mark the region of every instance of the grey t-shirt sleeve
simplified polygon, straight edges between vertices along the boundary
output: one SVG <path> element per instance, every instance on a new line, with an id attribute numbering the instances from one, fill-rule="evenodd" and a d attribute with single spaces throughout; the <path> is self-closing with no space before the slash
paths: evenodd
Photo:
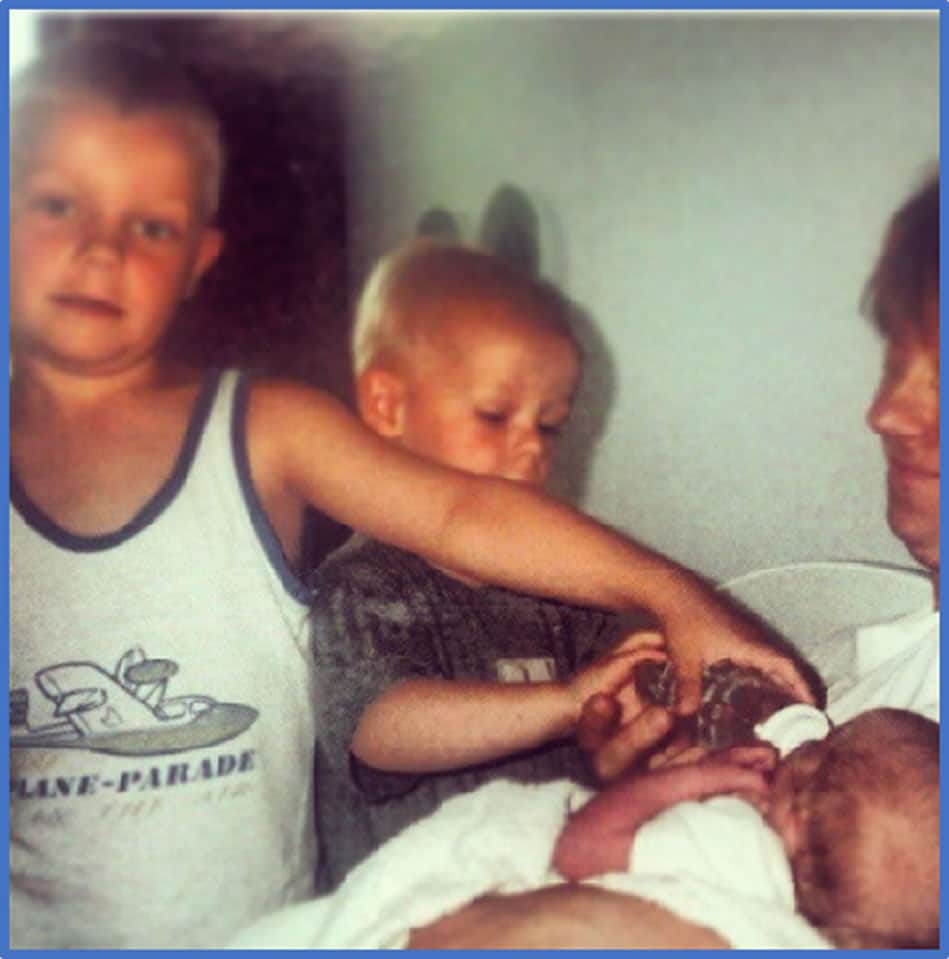
<path id="1" fill-rule="evenodd" d="M 577 670 L 584 668 L 596 660 L 611 653 L 615 646 L 623 639 L 633 633 L 648 630 L 656 630 L 660 628 L 658 622 L 652 614 L 645 610 L 631 610 L 621 614 L 589 608 L 575 608 L 572 614 L 579 621 L 575 632 L 577 652 Z"/>
<path id="2" fill-rule="evenodd" d="M 573 614 L 581 620 L 574 632 L 576 639 L 577 671 L 582 670 L 596 660 L 608 654 L 619 639 L 618 618 L 613 614 L 591 609 L 583 609 Z"/>
<path id="3" fill-rule="evenodd" d="M 320 567 L 314 579 L 315 597 L 311 615 L 311 644 L 316 666 L 317 706 L 324 749 L 336 775 L 349 776 L 367 797 L 398 795 L 412 788 L 418 777 L 376 771 L 350 755 L 350 744 L 365 709 L 388 689 L 403 680 L 435 675 L 431 653 L 431 627 L 423 609 L 419 609 L 410 564 L 404 568 L 392 563 L 391 554 L 381 563 L 371 545 L 359 551 L 344 551 Z"/>
<path id="4" fill-rule="evenodd" d="M 338 738 L 350 743 L 363 711 L 387 689 L 401 680 L 425 675 L 424 665 L 412 657 L 412 650 L 420 641 L 420 626 L 413 621 L 404 599 L 396 594 L 384 577 L 356 576 L 340 579 L 331 574 L 317 579 L 317 594 L 311 615 L 312 645 L 318 673 L 319 708 Z"/>

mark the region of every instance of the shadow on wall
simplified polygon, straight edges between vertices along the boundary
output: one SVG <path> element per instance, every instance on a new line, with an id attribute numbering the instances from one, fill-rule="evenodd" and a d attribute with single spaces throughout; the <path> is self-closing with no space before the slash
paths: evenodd
<path id="1" fill-rule="evenodd" d="M 572 502 L 580 502 L 585 494 L 594 451 L 604 430 L 615 394 L 616 372 L 607 344 L 590 314 L 561 290 L 571 309 L 571 323 L 583 354 L 583 376 L 567 429 L 561 439 L 549 486 L 553 493 Z M 516 186 L 504 184 L 497 188 L 488 201 L 480 221 L 477 240 L 480 246 L 533 276 L 542 279 L 539 219 L 535 206 L 526 192 Z M 416 225 L 416 234 L 454 242 L 462 241 L 462 231 L 458 218 L 443 207 L 433 207 L 423 213 Z"/>

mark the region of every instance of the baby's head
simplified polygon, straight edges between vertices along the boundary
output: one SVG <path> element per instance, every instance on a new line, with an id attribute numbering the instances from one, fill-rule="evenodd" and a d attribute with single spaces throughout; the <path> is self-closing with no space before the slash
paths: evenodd
<path id="1" fill-rule="evenodd" d="M 580 374 L 580 351 L 569 326 L 569 305 L 556 291 L 486 252 L 455 244 L 417 239 L 384 258 L 371 274 L 359 302 L 353 336 L 353 353 L 360 413 L 369 427 L 418 454 L 465 471 L 541 485 L 549 474 L 555 441 L 568 416 Z"/>
<path id="2" fill-rule="evenodd" d="M 11 316 L 13 341 L 18 349 L 75 368 L 114 369 L 141 355 L 151 355 L 179 306 L 220 252 L 221 236 L 210 226 L 217 207 L 224 156 L 216 118 L 186 76 L 161 54 L 103 42 L 81 42 L 54 49 L 13 78 L 11 89 Z"/>
<path id="3" fill-rule="evenodd" d="M 833 730 L 826 739 L 804 743 L 782 761 L 775 776 L 767 819 L 781 835 L 792 866 L 799 911 L 843 947 L 937 948 L 939 943 L 939 769 L 938 724 L 906 710 L 876 708 Z"/>

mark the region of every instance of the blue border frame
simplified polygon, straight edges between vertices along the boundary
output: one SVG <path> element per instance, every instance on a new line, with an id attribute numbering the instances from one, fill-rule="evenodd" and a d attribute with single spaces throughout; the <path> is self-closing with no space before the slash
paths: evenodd
<path id="1" fill-rule="evenodd" d="M 797 0 L 793 2 L 714 2 L 710 0 L 665 0 L 665 2 L 642 3 L 628 2 L 602 3 L 590 8 L 580 8 L 572 2 L 506 4 L 498 1 L 475 4 L 443 3 L 415 3 L 410 9 L 431 10 L 513 9 L 528 11 L 621 11 L 789 11 L 876 11 L 943 10 L 945 5 L 937 0 L 907 0 L 903 2 L 840 0 L 836 3 L 819 0 Z M 131 3 L 104 2 L 94 5 L 95 12 L 150 10 L 159 11 L 256 11 L 277 13 L 298 10 L 330 10 L 355 7 L 368 10 L 405 10 L 407 4 L 375 2 L 328 4 L 291 0 L 270 11 L 262 3 L 212 0 L 199 5 L 181 2 Z M 17 2 L 7 3 L 0 14 L 0 47 L 5 64 L 4 89 L 8 95 L 9 60 L 9 10 L 91 10 L 88 4 L 55 0 L 44 2 Z M 940 148 L 943 155 L 949 137 L 943 104 L 947 72 L 944 65 L 949 47 L 949 18 L 940 15 Z M 4 414 L 0 423 L 0 438 L 5 456 L 9 462 L 9 391 L 8 387 L 3 393 Z M 0 944 L 9 942 L 9 897 L 5 894 L 0 912 Z M 2 282 L 5 302 L 9 302 L 8 253 L 10 236 L 4 230 Z M 949 228 L 947 216 L 949 201 L 942 200 L 941 239 L 945 240 Z M 4 167 L 8 175 L 9 127 L 4 125 Z M 8 688 L 2 690 L 4 722 L 8 728 L 9 706 Z M 3 221 L 8 222 L 9 192 L 4 191 L 1 198 Z M 4 368 L 9 388 L 9 341 L 4 338 Z M 9 611 L 9 579 L 4 579 L 2 597 L 4 610 Z M 9 558 L 8 521 L 1 525 L 4 551 Z M 0 478 L 5 494 L 9 498 L 9 473 L 3 470 Z M 949 687 L 949 681 L 944 670 L 940 679 L 943 697 Z M 32 951 L 23 954 L 37 956 L 67 954 L 55 952 Z M 2 751 L 3 768 L 9 773 L 9 752 Z M 125 956 L 123 951 L 97 951 L 98 955 Z M 947 590 L 943 583 L 940 590 L 941 605 L 946 600 Z M 944 743 L 942 756 L 944 771 L 949 750 Z M 8 827 L 8 806 L 2 810 L 3 824 Z M 141 951 L 141 955 L 170 955 L 160 951 Z M 606 950 L 601 955 L 625 955 L 622 951 Z M 869 951 L 866 955 L 894 955 L 888 952 Z M 941 283 L 945 280 L 946 265 L 941 263 Z M 933 955 L 937 953 L 914 951 L 910 955 Z M 945 362 L 947 349 L 941 346 L 941 361 Z M 948 937 L 943 934 L 942 943 L 944 948 Z M 3 884 L 8 891 L 8 874 Z M 337 951 L 325 950 L 330 956 Z"/>

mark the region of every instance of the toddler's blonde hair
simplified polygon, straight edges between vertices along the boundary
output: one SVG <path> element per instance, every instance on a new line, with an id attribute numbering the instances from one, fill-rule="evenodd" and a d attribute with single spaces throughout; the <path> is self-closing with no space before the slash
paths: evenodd
<path id="1" fill-rule="evenodd" d="M 438 320 L 431 310 L 463 303 L 494 301 L 505 303 L 542 325 L 565 337 L 580 352 L 570 324 L 570 304 L 553 287 L 480 248 L 426 238 L 418 238 L 404 244 L 383 257 L 374 268 L 365 284 L 357 304 L 351 342 L 353 369 L 357 377 L 372 364 L 394 360 L 427 332 L 424 324 Z"/>

